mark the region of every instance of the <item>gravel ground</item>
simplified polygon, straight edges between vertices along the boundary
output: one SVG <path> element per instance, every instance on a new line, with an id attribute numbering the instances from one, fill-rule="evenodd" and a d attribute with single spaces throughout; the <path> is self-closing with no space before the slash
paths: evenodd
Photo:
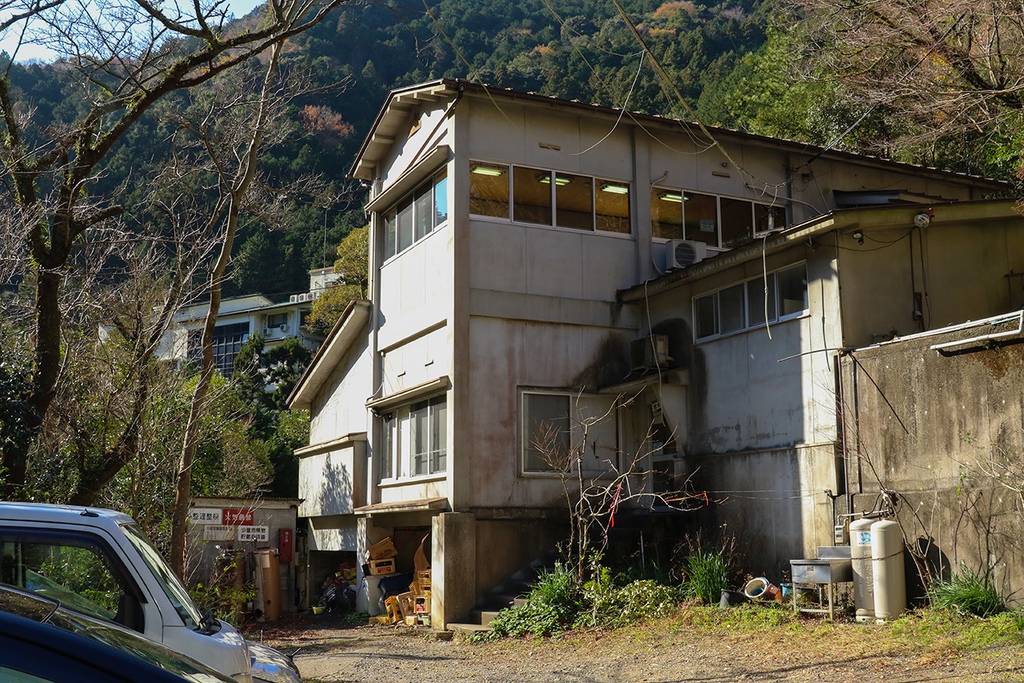
<path id="1" fill-rule="evenodd" d="M 511 640 L 492 643 L 471 643 L 459 636 L 446 641 L 430 631 L 372 625 L 352 626 L 328 615 L 321 617 L 304 617 L 263 632 L 265 642 L 288 652 L 299 650 L 295 660 L 305 681 L 383 683 L 411 681 L 442 682 L 482 681 L 497 683 L 637 681 L 651 683 L 753 681 L 856 681 L 860 683 L 903 683 L 931 681 L 1024 681 L 1024 646 L 988 646 L 961 652 L 940 642 L 924 648 L 894 646 L 890 638 L 873 638 L 872 627 L 816 624 L 803 628 L 762 632 L 710 633 L 690 627 L 680 618 L 612 631 L 577 633 L 563 638 Z M 258 631 L 249 633 L 250 638 L 259 639 Z"/>

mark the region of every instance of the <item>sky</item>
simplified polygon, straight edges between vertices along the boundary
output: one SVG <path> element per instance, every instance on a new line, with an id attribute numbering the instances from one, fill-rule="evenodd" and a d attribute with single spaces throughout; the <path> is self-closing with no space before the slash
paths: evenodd
<path id="1" fill-rule="evenodd" d="M 53 57 L 52 53 L 35 46 L 27 45 L 21 47 L 16 56 L 16 61 L 22 63 L 36 60 L 51 61 Z M 237 17 L 241 17 L 247 14 L 258 5 L 262 4 L 264 0 L 227 0 L 229 11 Z M 18 33 L 13 28 L 0 35 L 0 50 L 11 54 L 18 42 Z"/>

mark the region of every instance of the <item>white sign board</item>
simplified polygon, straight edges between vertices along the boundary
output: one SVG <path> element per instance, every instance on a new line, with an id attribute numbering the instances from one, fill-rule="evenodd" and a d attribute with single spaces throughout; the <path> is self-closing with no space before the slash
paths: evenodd
<path id="1" fill-rule="evenodd" d="M 190 520 L 193 524 L 214 525 L 223 525 L 223 510 L 218 508 L 192 508 L 190 511 Z"/>
<path id="2" fill-rule="evenodd" d="M 269 540 L 269 526 L 238 526 L 237 539 L 240 542 L 252 541 L 255 542 L 265 542 Z"/>
<path id="3" fill-rule="evenodd" d="M 232 541 L 235 537 L 236 526 L 206 524 L 203 528 L 203 539 L 207 541 Z"/>

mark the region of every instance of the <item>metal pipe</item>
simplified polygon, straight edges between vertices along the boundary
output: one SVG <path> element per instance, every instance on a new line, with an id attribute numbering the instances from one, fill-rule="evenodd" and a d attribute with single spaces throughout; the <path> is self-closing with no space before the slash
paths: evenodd
<path id="1" fill-rule="evenodd" d="M 978 336 L 963 340 L 959 340 L 933 345 L 929 347 L 932 350 L 940 351 L 951 347 L 960 346 L 976 342 L 984 341 L 1017 335 L 1019 336 L 1024 330 L 1024 310 L 1017 311 L 1018 324 L 1017 329 L 1011 331 Z M 1009 321 L 1013 315 L 996 320 L 980 321 L 979 324 L 983 324 L 987 321 L 989 325 L 994 325 Z"/>

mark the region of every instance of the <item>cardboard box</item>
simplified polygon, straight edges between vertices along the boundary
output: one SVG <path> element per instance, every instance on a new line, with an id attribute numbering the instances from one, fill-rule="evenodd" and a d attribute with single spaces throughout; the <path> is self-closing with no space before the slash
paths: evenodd
<path id="1" fill-rule="evenodd" d="M 368 547 L 368 556 L 369 560 L 383 560 L 392 558 L 398 555 L 392 540 L 390 537 Z"/>
<path id="2" fill-rule="evenodd" d="M 386 575 L 395 573 L 396 569 L 394 559 L 384 559 L 382 560 L 371 560 L 369 564 L 370 574 L 376 576 Z"/>
<path id="3" fill-rule="evenodd" d="M 430 613 L 430 601 L 429 597 L 423 596 L 419 596 L 415 598 L 414 611 L 417 614 Z"/>

